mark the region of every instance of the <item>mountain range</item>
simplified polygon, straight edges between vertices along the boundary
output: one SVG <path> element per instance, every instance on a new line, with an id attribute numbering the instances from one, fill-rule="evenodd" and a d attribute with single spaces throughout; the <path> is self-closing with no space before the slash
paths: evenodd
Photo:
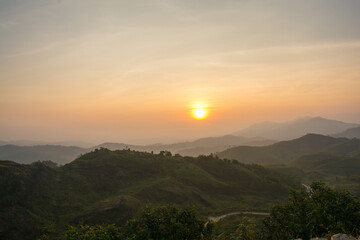
<path id="1" fill-rule="evenodd" d="M 190 142 L 185 142 L 170 144 L 158 144 L 141 146 L 139 145 L 133 145 L 121 143 L 105 143 L 89 148 L 85 148 L 73 146 L 49 145 L 26 146 L 8 145 L 0 146 L 0 159 L 9 160 L 21 163 L 31 163 L 35 161 L 41 161 L 50 160 L 59 164 L 65 164 L 70 162 L 80 155 L 91 151 L 97 148 L 106 148 L 112 150 L 132 149 L 133 150 L 158 153 L 161 151 L 170 151 L 173 153 L 178 153 L 184 156 L 191 156 L 208 155 L 215 152 L 222 151 L 230 147 L 241 145 L 261 146 L 270 144 L 276 141 L 259 138 L 247 138 L 238 136 L 226 135 L 227 136 L 203 138 Z"/>
<path id="2" fill-rule="evenodd" d="M 356 128 L 351 128 L 346 130 L 343 132 L 333 135 L 333 136 L 338 137 L 352 138 L 356 138 L 360 139 L 360 127 L 354 127 Z"/>
<path id="3" fill-rule="evenodd" d="M 302 183 L 308 184 L 315 180 L 320 180 L 337 189 L 349 191 L 359 197 L 360 193 L 360 139 L 329 136 L 311 133 L 294 139 L 277 142 L 260 137 L 245 137 L 228 135 L 220 137 L 198 139 L 196 141 L 171 144 L 160 144 L 141 146 L 116 143 L 105 143 L 89 148 L 44 145 L 40 146 L 20 146 L 10 145 L 0 146 L 0 223 L 0 239 L 37 239 L 44 233 L 55 239 L 61 239 L 68 225 L 87 224 L 114 224 L 121 225 L 127 220 L 137 216 L 143 207 L 148 206 L 152 207 L 164 204 L 176 204 L 182 207 L 189 205 L 197 207 L 202 216 L 217 215 L 238 211 L 268 211 L 274 203 L 286 199 L 288 188 L 300 188 Z M 214 153 L 219 148 L 219 153 L 206 156 L 191 157 L 174 154 L 188 151 Z M 356 132 L 358 128 L 353 128 L 337 134 L 346 134 Z M 266 146 L 240 146 L 249 143 L 261 145 L 267 142 Z M 51 160 L 65 165 L 57 166 L 51 162 L 38 160 Z M 2 161 L 11 159 L 15 161 Z M 32 164 L 21 164 L 17 162 Z"/>
<path id="4" fill-rule="evenodd" d="M 281 140 L 288 140 L 300 137 L 307 134 L 312 133 L 326 135 L 332 135 L 340 133 L 350 128 L 360 127 L 360 124 L 352 123 L 347 123 L 335 120 L 326 119 L 321 117 L 306 117 L 290 121 L 281 123 L 273 122 L 264 122 L 255 124 L 248 127 L 240 131 L 233 133 L 234 135 L 238 135 L 246 137 L 261 137 L 270 139 Z"/>
<path id="5" fill-rule="evenodd" d="M 70 162 L 80 155 L 101 147 L 113 150 L 130 149 L 140 151 L 159 153 L 161 151 L 167 151 L 184 156 L 195 156 L 219 153 L 220 156 L 237 159 L 246 162 L 257 162 L 261 163 L 282 162 L 276 154 L 272 155 L 263 148 L 251 148 L 254 146 L 268 146 L 275 143 L 279 140 L 298 138 L 308 133 L 313 133 L 329 135 L 336 137 L 360 137 L 360 129 L 359 124 L 347 123 L 318 117 L 312 118 L 308 117 L 288 122 L 280 123 L 273 123 L 269 122 L 256 124 L 236 133 L 245 136 L 232 135 L 228 135 L 217 137 L 212 137 L 202 138 L 194 141 L 182 142 L 169 144 L 136 145 L 121 143 L 104 143 L 91 147 L 86 147 L 55 145 L 43 145 L 27 146 L 32 143 L 38 143 L 29 141 L 18 141 L 14 143 L 24 144 L 25 146 L 14 145 L 4 141 L 0 141 L 0 159 L 15 161 L 19 163 L 31 163 L 35 161 L 41 161 L 50 160 L 59 164 L 65 164 Z M 232 152 L 237 150 L 225 150 L 238 146 L 243 146 L 238 149 L 246 149 L 241 151 L 242 157 L 236 156 Z M 247 158 L 246 156 L 252 151 L 256 151 L 257 157 Z M 265 151 L 262 155 L 261 151 Z M 276 146 L 271 148 L 277 148 Z"/>
<path id="6" fill-rule="evenodd" d="M 360 139 L 337 138 L 316 134 L 309 134 L 293 140 L 283 141 L 267 146 L 259 147 L 245 146 L 241 146 L 228 149 L 217 154 L 220 158 L 233 159 L 246 163 L 276 164 L 281 163 L 287 163 L 303 155 L 324 152 L 339 154 L 343 154 L 351 157 L 360 155 Z"/>

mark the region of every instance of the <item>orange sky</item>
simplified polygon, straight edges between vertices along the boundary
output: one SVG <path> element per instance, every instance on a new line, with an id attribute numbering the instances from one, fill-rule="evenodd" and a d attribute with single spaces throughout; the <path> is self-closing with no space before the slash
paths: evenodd
<path id="1" fill-rule="evenodd" d="M 282 121 L 305 116 L 321 116 L 360 123 L 360 4 L 357 0 L 343 2 L 327 0 L 313 2 L 291 1 L 275 1 L 270 5 L 265 1 L 99 1 L 92 0 L 86 1 L 15 1 L 7 0 L 0 3 L 0 33 L 2 37 L 0 48 L 0 140 L 30 139 L 51 141 L 66 140 L 80 140 L 93 142 L 116 141 L 135 143 L 147 143 L 157 141 L 174 141 L 206 136 L 226 134 L 236 131 L 252 123 L 265 120 Z M 200 121 L 192 118 L 191 111 L 194 104 L 204 104 L 208 106 L 208 118 Z"/>

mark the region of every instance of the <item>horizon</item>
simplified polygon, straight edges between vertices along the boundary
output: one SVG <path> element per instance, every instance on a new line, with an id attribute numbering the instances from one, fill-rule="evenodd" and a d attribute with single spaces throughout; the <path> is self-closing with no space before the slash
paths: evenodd
<path id="1" fill-rule="evenodd" d="M 333 0 L 322 0 L 311 3 L 277 0 L 269 4 L 264 1 L 155 1 L 83 1 L 55 0 L 51 1 L 35 0 L 27 1 L 5 0 L 0 3 L 0 33 L 3 37 L 0 49 L 0 107 L 0 140 L 15 141 L 22 139 L 50 142 L 77 141 L 93 143 L 112 142 L 124 142 L 128 144 L 143 144 L 170 143 L 231 134 L 253 124 L 266 121 L 277 122 L 289 121 L 306 116 L 320 116 L 345 122 L 360 123 L 360 68 L 360 1 L 341 2 Z"/>
<path id="2" fill-rule="evenodd" d="M 189 139 L 183 139 L 171 140 L 171 138 L 159 138 L 147 139 L 137 139 L 128 141 L 125 139 L 117 141 L 110 141 L 88 142 L 80 140 L 74 139 L 70 139 L 66 140 L 62 139 L 47 141 L 43 139 L 0 139 L 0 141 L 7 142 L 17 145 L 17 143 L 15 142 L 26 143 L 24 146 L 52 145 L 69 146 L 75 146 L 87 148 L 107 143 L 125 144 L 142 146 L 151 145 L 163 144 L 164 145 L 171 144 L 175 144 L 185 142 L 190 142 L 201 139 L 208 138 L 213 138 L 227 136 L 234 136 L 245 137 L 241 135 L 235 133 L 241 131 L 242 131 L 259 124 L 268 123 L 278 123 L 283 124 L 290 123 L 302 120 L 313 119 L 319 118 L 327 120 L 336 121 L 353 124 L 360 124 L 360 122 L 349 122 L 341 121 L 337 119 L 331 119 L 325 118 L 321 116 L 304 116 L 300 117 L 286 121 L 268 121 L 256 122 L 246 126 L 245 127 L 231 132 L 218 135 L 206 135 L 195 138 Z M 267 139 L 261 136 L 256 136 L 254 137 L 246 137 L 250 139 L 253 138 L 260 138 Z M 310 132 L 304 135 L 304 136 L 308 134 L 321 134 L 319 133 L 314 133 Z M 166 139 L 162 142 L 157 140 L 159 139 Z M 278 141 L 283 141 L 285 140 L 276 140 Z M 275 140 L 277 139 L 269 139 L 270 140 Z"/>

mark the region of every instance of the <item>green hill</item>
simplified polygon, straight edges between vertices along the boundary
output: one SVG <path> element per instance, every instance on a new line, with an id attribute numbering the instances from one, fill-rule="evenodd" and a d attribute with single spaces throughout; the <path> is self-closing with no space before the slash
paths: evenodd
<path id="1" fill-rule="evenodd" d="M 291 166 L 300 169 L 305 173 L 302 178 L 302 182 L 309 183 L 315 180 L 321 180 L 325 182 L 336 189 L 341 190 L 347 189 L 356 195 L 360 197 L 360 157 L 358 156 L 351 157 L 338 154 L 326 153 L 315 153 L 317 154 L 306 155 L 302 156 L 289 164 Z"/>
<path id="2" fill-rule="evenodd" d="M 325 152 L 341 154 L 349 156 L 354 156 L 360 153 L 360 139 L 335 138 L 316 134 L 309 134 L 300 138 L 289 141 L 284 141 L 268 146 L 260 147 L 238 146 L 240 147 L 231 148 L 217 154 L 220 158 L 233 159 L 246 163 L 255 163 L 270 164 L 287 163 L 303 155 L 321 152 Z"/>
<path id="3" fill-rule="evenodd" d="M 172 203 L 182 206 L 195 205 L 204 216 L 224 213 L 236 210 L 259 210 L 266 211 L 275 202 L 285 199 L 289 187 L 299 188 L 300 183 L 286 176 L 272 170 L 256 165 L 247 165 L 236 162 L 224 161 L 211 156 L 194 158 L 190 157 L 172 156 L 168 153 L 155 154 L 125 150 L 119 151 L 112 151 L 105 149 L 100 149 L 83 155 L 71 163 L 61 167 L 51 168 L 40 162 L 29 165 L 24 165 L 6 161 L 0 161 L 0 239 L 34 239 L 41 233 L 48 232 L 54 236 L 59 236 L 68 224 L 76 224 L 80 221 L 91 224 L 112 223 L 122 224 L 126 220 L 135 216 L 146 205 L 153 206 Z"/>
<path id="4" fill-rule="evenodd" d="M 356 157 L 351 157 L 340 155 L 328 153 L 318 153 L 316 154 L 306 155 L 302 156 L 298 159 L 290 163 L 290 165 L 295 166 L 305 171 L 310 172 L 309 171 L 322 173 L 330 175 L 351 175 L 360 173 L 360 158 Z"/>

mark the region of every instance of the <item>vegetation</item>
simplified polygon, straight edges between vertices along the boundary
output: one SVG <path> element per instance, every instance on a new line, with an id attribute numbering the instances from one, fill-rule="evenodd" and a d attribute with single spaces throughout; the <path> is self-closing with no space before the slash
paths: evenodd
<path id="1" fill-rule="evenodd" d="M 52 145 L 24 146 L 20 146 L 8 144 L 4 141 L 2 145 L 0 140 L 0 159 L 14 161 L 20 163 L 29 164 L 36 161 L 43 161 L 50 160 L 58 164 L 63 165 L 69 163 L 80 155 L 94 150 L 97 148 L 106 148 L 112 150 L 125 150 L 129 149 L 139 151 L 153 152 L 158 153 L 161 151 L 170 151 L 173 153 L 179 153 L 183 156 L 193 156 L 206 155 L 227 149 L 230 146 L 246 145 L 255 146 L 262 146 L 274 143 L 275 141 L 258 138 L 247 138 L 238 136 L 226 135 L 227 136 L 204 138 L 189 142 L 183 142 L 171 144 L 132 145 L 120 143 L 105 143 L 89 148 L 78 147 L 72 146 Z"/>
<path id="2" fill-rule="evenodd" d="M 336 149 L 337 153 L 326 152 L 303 155 L 288 164 L 274 165 L 266 167 L 255 164 L 244 164 L 234 160 L 222 160 L 215 156 L 183 157 L 178 154 L 173 155 L 168 151 L 162 151 L 158 154 L 125 150 L 110 151 L 104 148 L 96 149 L 63 166 L 58 166 L 50 161 L 38 161 L 28 165 L 19 164 L 8 161 L 0 161 L 0 239 L 35 239 L 44 234 L 54 239 L 60 238 L 65 235 L 65 230 L 68 225 L 83 224 L 68 230 L 68 236 L 98 236 L 113 234 L 115 238 L 124 237 L 130 226 L 145 234 L 150 234 L 147 228 L 145 215 L 138 210 L 146 206 L 153 207 L 166 204 L 175 204 L 183 210 L 187 205 L 197 207 L 199 216 L 205 217 L 243 210 L 250 211 L 267 211 L 277 202 L 285 201 L 288 189 L 300 187 L 301 183 L 308 183 L 314 180 L 322 180 L 336 189 L 348 189 L 360 197 L 360 187 L 358 140 L 333 139 L 329 137 L 309 135 L 296 141 L 298 148 L 291 142 L 283 142 L 278 144 L 297 154 L 305 152 L 316 144 L 324 149 Z M 360 226 L 359 219 L 358 201 L 348 193 L 336 192 L 318 183 L 312 186 L 313 192 L 308 193 L 304 190 L 292 192 L 288 202 L 274 207 L 271 214 L 259 232 L 260 227 L 259 218 L 246 218 L 234 216 L 218 223 L 219 229 L 212 233 L 219 239 L 274 239 L 271 234 L 278 228 L 277 235 L 278 239 L 285 239 L 289 236 L 296 237 L 320 236 L 338 231 L 352 234 L 359 230 L 344 218 L 337 217 L 341 214 Z M 166 217 L 166 211 L 148 209 L 148 217 L 158 216 L 147 223 Z M 178 222 L 175 209 L 167 218 L 176 220 L 176 226 L 184 223 Z M 165 223 L 159 222 L 159 228 Z"/>
<path id="3" fill-rule="evenodd" d="M 242 146 L 231 148 L 217 154 L 220 158 L 235 159 L 242 162 L 249 163 L 274 164 L 288 163 L 298 158 L 303 155 L 312 154 L 323 152 L 345 155 L 351 157 L 358 155 L 360 152 L 360 139 L 335 138 L 316 134 L 309 134 L 300 138 L 288 141 L 284 141 L 267 146 L 261 147 Z"/>
<path id="4" fill-rule="evenodd" d="M 302 189 L 298 191 L 291 191 L 289 198 L 285 203 L 274 206 L 271 210 L 270 216 L 265 219 L 263 223 L 262 233 L 262 239 L 297 239 L 295 238 L 309 239 L 312 237 L 318 237 L 329 236 L 338 233 L 344 233 L 357 236 L 360 230 L 360 201 L 349 193 L 334 191 L 320 182 L 314 182 L 311 186 L 311 190 L 309 191 Z"/>
<path id="5" fill-rule="evenodd" d="M 291 165 L 286 168 L 297 169 L 302 171 L 301 181 L 305 183 L 310 183 L 313 181 L 322 181 L 335 189 L 341 190 L 342 189 L 346 189 L 360 198 L 360 156 L 356 156 L 352 157 L 344 155 L 331 153 L 315 153 L 317 154 L 304 155 L 289 164 Z M 295 177 L 294 171 L 292 173 Z"/>
<path id="6" fill-rule="evenodd" d="M 300 238 L 305 239 L 320 236 L 330 236 L 337 233 L 345 233 L 350 235 L 357 236 L 360 230 L 360 201 L 347 192 L 338 192 L 331 189 L 320 182 L 313 182 L 310 192 L 303 189 L 297 191 L 291 190 L 288 201 L 273 207 L 269 216 L 265 217 L 232 216 L 226 220 L 228 224 L 219 223 L 216 230 L 213 222 L 207 222 L 200 218 L 195 209 L 189 208 L 182 210 L 169 205 L 152 209 L 146 208 L 139 219 L 133 219 L 127 222 L 123 228 L 118 228 L 113 225 L 91 227 L 87 225 L 81 225 L 77 227 L 70 227 L 67 233 L 67 240 L 88 239 L 113 239 L 126 240 L 130 239 L 171 240 L 193 239 L 226 240 L 241 240 L 270 239 L 283 240 Z M 229 223 L 232 223 L 231 230 L 223 230 L 228 227 Z M 233 223 L 238 220 L 237 224 Z"/>
<path id="7" fill-rule="evenodd" d="M 98 149 L 83 155 L 69 164 L 58 167 L 49 167 L 47 162 L 39 162 L 29 165 L 25 165 L 0 160 L 0 239 L 34 239 L 45 233 L 53 238 L 63 235 L 67 225 L 75 225 L 80 222 L 86 225 L 109 224 L 123 225 L 129 219 L 140 216 L 139 210 L 147 205 L 151 207 L 166 204 L 175 204 L 180 207 L 194 206 L 198 209 L 200 216 L 219 215 L 233 211 L 245 210 L 266 211 L 274 202 L 285 200 L 288 188 L 292 187 L 296 188 L 300 186 L 299 182 L 277 172 L 258 165 L 247 165 L 236 162 L 220 160 L 213 156 L 201 156 L 197 158 L 185 157 L 178 155 L 172 156 L 168 153 L 154 154 L 128 150 L 116 151 L 111 151 L 107 149 Z"/>
<path id="8" fill-rule="evenodd" d="M 139 219 L 135 219 L 129 220 L 123 228 L 117 227 L 114 225 L 101 226 L 101 225 L 92 226 L 86 225 L 80 225 L 77 227 L 70 226 L 66 234 L 66 240 L 95 240 L 109 239 L 128 240 L 132 239 L 137 240 L 145 240 L 149 239 L 156 240 L 208 240 L 213 239 L 214 225 L 200 218 L 196 210 L 193 208 L 180 209 L 170 205 L 167 205 L 153 209 L 146 208 Z"/>
<path id="9" fill-rule="evenodd" d="M 241 214 L 237 215 L 233 215 L 222 219 L 216 224 L 216 240 L 250 240 L 259 239 L 260 235 L 258 229 L 260 229 L 262 225 L 262 221 L 264 218 L 264 216 L 250 215 L 246 215 Z"/>

